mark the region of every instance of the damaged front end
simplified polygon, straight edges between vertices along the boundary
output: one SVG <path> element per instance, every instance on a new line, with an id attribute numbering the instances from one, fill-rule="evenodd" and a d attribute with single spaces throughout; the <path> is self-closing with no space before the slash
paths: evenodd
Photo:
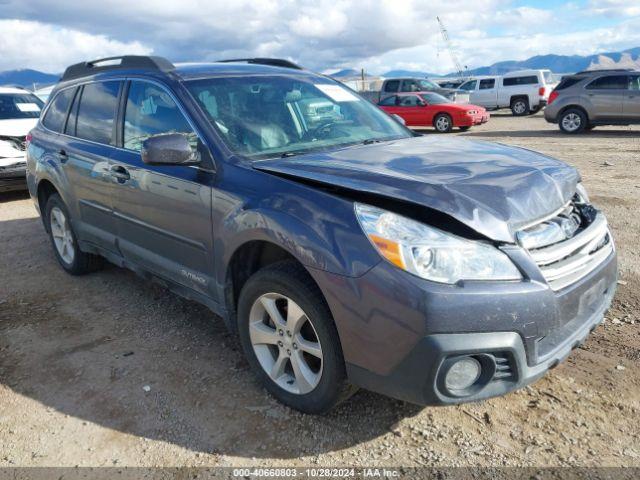
<path id="1" fill-rule="evenodd" d="M 26 149 L 26 136 L 0 136 L 0 192 L 25 189 L 26 164 L 26 159 L 25 155 Z"/>

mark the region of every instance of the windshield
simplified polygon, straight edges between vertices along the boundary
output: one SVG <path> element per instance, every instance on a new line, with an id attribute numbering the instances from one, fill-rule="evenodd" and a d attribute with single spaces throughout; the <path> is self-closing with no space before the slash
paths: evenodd
<path id="1" fill-rule="evenodd" d="M 339 84 L 324 78 L 313 77 L 263 76 L 245 76 L 241 77 L 219 77 L 186 82 L 187 87 L 232 151 L 239 154 L 257 158 L 284 156 L 320 149 L 326 149 L 371 141 L 379 141 L 410 137 L 411 133 L 404 127 L 370 103 Z"/>
<path id="2" fill-rule="evenodd" d="M 11 119 L 34 118 L 38 118 L 41 110 L 44 104 L 39 98 L 34 95 L 27 93 L 18 93 L 14 94 L 0 94 L 0 119 L 4 120 Z"/>
<path id="3" fill-rule="evenodd" d="M 423 93 L 419 95 L 428 103 L 428 104 L 433 105 L 452 103 L 451 100 L 450 100 L 439 94 L 435 93 Z"/>
<path id="4" fill-rule="evenodd" d="M 420 80 L 418 81 L 421 90 L 428 90 L 439 89 L 443 87 L 441 87 L 435 83 L 429 80 Z"/>

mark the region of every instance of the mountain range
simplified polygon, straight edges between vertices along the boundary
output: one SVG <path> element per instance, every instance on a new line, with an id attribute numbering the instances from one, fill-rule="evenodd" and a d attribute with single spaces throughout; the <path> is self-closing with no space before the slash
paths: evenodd
<path id="1" fill-rule="evenodd" d="M 498 75 L 517 70 L 526 69 L 549 69 L 556 73 L 570 73 L 588 69 L 615 68 L 632 68 L 640 70 L 640 46 L 622 51 L 604 53 L 586 56 L 573 55 L 571 56 L 550 54 L 546 55 L 538 55 L 522 61 L 511 60 L 498 62 L 491 65 L 468 70 L 467 75 Z M 30 88 L 55 83 L 59 79 L 59 75 L 42 72 L 30 69 L 20 69 L 0 72 L 0 85 L 18 85 Z M 385 77 L 440 77 L 444 75 L 421 71 L 403 70 L 399 69 L 385 72 L 379 75 Z M 361 75 L 361 71 L 354 69 L 343 69 L 329 75 L 337 79 L 356 78 Z M 456 71 L 443 76 L 457 76 Z M 366 72 L 369 76 L 372 72 Z"/>

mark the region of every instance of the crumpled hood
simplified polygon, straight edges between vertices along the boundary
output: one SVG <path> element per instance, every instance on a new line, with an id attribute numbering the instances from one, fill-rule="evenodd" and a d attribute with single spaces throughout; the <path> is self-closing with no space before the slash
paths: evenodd
<path id="1" fill-rule="evenodd" d="M 550 214 L 565 205 L 573 196 L 580 178 L 576 169 L 550 157 L 524 149 L 490 142 L 474 141 L 453 137 L 432 136 L 403 139 L 379 144 L 357 146 L 331 152 L 312 153 L 289 158 L 255 161 L 253 167 L 260 170 L 396 199 L 431 208 L 447 214 L 485 236 L 496 241 L 515 243 L 515 232 L 525 225 Z"/>

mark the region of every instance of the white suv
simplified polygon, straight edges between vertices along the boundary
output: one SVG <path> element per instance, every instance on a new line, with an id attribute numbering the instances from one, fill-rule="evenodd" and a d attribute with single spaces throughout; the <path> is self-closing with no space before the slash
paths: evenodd
<path id="1" fill-rule="evenodd" d="M 26 145 L 26 137 L 30 130 L 36 125 L 44 102 L 29 91 L 17 88 L 0 87 L 0 192 L 26 189 L 25 177 L 26 167 L 25 153 Z"/>
<path id="2" fill-rule="evenodd" d="M 460 86 L 460 90 L 468 91 L 470 95 L 470 103 L 490 109 L 510 108 L 514 116 L 521 116 L 537 112 L 547 104 L 549 95 L 557 83 L 555 76 L 550 70 L 523 70 L 521 71 L 511 72 L 503 76 L 493 76 L 479 77 L 469 80 Z"/>

